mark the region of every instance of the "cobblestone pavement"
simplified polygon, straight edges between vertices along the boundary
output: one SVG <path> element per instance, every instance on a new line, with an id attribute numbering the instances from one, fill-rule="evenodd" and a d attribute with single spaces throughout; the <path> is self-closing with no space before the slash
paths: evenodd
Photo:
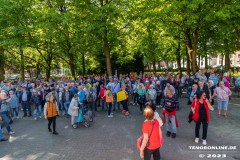
<path id="1" fill-rule="evenodd" d="M 85 128 L 82 126 L 77 129 L 73 129 L 70 125 L 70 119 L 66 119 L 62 117 L 57 118 L 57 130 L 60 134 L 56 136 L 48 132 L 47 127 L 47 121 L 43 119 L 35 121 L 31 118 L 21 119 L 15 121 L 12 127 L 16 134 L 9 137 L 9 142 L 0 142 L 0 159 L 9 160 L 33 160 L 37 159 L 42 160 L 139 160 L 139 152 L 136 147 L 136 140 L 141 134 L 141 125 L 144 119 L 137 106 L 130 106 L 131 113 L 129 117 L 125 117 L 119 112 L 115 112 L 114 118 L 108 118 L 105 113 L 98 111 L 93 123 L 90 128 Z M 177 114 L 180 124 L 176 139 L 168 138 L 165 135 L 165 127 L 163 127 L 165 142 L 163 147 L 161 150 L 162 160 L 183 160 L 214 159 L 240 160 L 240 148 L 239 144 L 240 140 L 240 128 L 239 130 L 240 110 L 239 99 L 235 98 L 230 102 L 229 113 L 229 118 L 217 117 L 217 111 L 215 105 L 215 111 L 211 112 L 211 121 L 209 125 L 208 137 L 207 141 L 208 145 L 219 146 L 226 145 L 237 146 L 237 150 L 233 151 L 190 151 L 189 146 L 195 145 L 194 140 L 194 123 L 189 124 L 187 121 L 189 110 L 189 106 L 185 105 L 187 103 L 187 99 L 182 98 L 180 105 L 180 110 Z M 208 154 L 226 154 L 227 158 L 199 158 L 199 154 L 204 154 L 205 157 Z M 157 111 L 161 112 L 161 108 Z M 2 129 L 6 132 L 6 128 Z M 201 143 L 198 144 L 200 147 Z"/>

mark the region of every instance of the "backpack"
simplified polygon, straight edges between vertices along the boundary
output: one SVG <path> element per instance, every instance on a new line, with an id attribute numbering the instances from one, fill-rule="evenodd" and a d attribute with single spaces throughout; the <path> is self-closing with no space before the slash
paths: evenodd
<path id="1" fill-rule="evenodd" d="M 93 102 L 94 100 L 93 95 L 94 94 L 90 92 L 87 100 L 89 102 Z"/>

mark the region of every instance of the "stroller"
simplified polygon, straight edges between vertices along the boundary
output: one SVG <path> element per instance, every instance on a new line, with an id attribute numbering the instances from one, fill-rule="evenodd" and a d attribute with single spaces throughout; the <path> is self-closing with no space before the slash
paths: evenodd
<path id="1" fill-rule="evenodd" d="M 81 124 L 85 126 L 86 128 L 90 127 L 90 120 L 93 120 L 90 118 L 91 116 L 87 111 L 86 113 L 86 109 L 85 107 L 81 107 L 79 110 L 77 122 L 71 126 L 75 129 L 78 128 L 79 125 Z"/>

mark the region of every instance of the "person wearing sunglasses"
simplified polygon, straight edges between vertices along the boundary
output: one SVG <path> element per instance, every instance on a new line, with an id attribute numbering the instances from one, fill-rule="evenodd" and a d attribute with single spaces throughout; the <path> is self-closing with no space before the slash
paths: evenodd
<path id="1" fill-rule="evenodd" d="M 207 143 L 206 139 L 207 137 L 208 128 L 208 124 L 210 121 L 210 115 L 209 110 L 214 110 L 210 103 L 206 97 L 206 93 L 202 91 L 200 91 L 199 93 L 198 91 L 197 97 L 192 103 L 191 107 L 193 114 L 192 119 L 196 122 L 195 131 L 195 143 L 198 143 L 199 141 L 199 133 L 201 125 L 202 123 L 203 129 L 202 139 L 203 141 L 203 145 L 206 145 Z"/>

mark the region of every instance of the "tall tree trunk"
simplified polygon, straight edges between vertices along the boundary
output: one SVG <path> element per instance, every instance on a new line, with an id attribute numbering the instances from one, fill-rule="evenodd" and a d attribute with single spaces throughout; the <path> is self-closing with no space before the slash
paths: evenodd
<path id="1" fill-rule="evenodd" d="M 5 63 L 4 56 L 4 48 L 2 47 L 0 47 L 0 81 L 3 81 L 5 79 L 4 74 L 4 67 Z"/>
<path id="2" fill-rule="evenodd" d="M 24 82 L 25 80 L 25 66 L 24 53 L 23 49 L 20 49 L 20 56 L 21 60 L 20 61 L 21 65 L 20 63 L 21 68 L 20 66 L 21 72 L 20 70 L 21 77 L 21 81 Z"/>
<path id="3" fill-rule="evenodd" d="M 170 62 L 166 61 L 165 60 L 167 69 L 169 69 L 169 63 Z"/>
<path id="4" fill-rule="evenodd" d="M 186 46 L 186 59 L 187 63 L 186 70 L 189 75 L 191 71 L 190 64 L 190 57 L 188 52 L 188 48 Z"/>
<path id="5" fill-rule="evenodd" d="M 69 53 L 69 65 L 71 72 L 71 74 L 76 81 L 76 75 L 74 63 L 74 57 L 72 53 Z"/>
<path id="6" fill-rule="evenodd" d="M 156 72 L 156 61 L 154 59 L 153 64 L 153 70 L 155 74 Z"/>
<path id="7" fill-rule="evenodd" d="M 180 37 L 179 37 L 177 51 L 176 50 L 177 59 L 178 73 L 182 74 L 181 60 L 180 49 L 181 45 L 180 47 Z"/>
<path id="8" fill-rule="evenodd" d="M 36 79 L 39 79 L 40 77 L 40 66 L 38 62 L 36 65 Z"/>
<path id="9" fill-rule="evenodd" d="M 111 62 L 110 51 L 109 42 L 107 36 L 107 28 L 105 28 L 104 41 L 104 47 L 106 59 L 106 67 L 108 76 L 111 76 L 112 74 Z"/>
<path id="10" fill-rule="evenodd" d="M 239 51 L 240 49 L 240 29 L 236 29 L 236 51 Z"/>
<path id="11" fill-rule="evenodd" d="M 205 68 L 208 69 L 208 56 L 206 52 L 205 59 Z"/>
<path id="12" fill-rule="evenodd" d="M 50 79 L 51 71 L 50 67 L 49 65 L 46 69 L 46 80 L 48 81 Z"/>
<path id="13" fill-rule="evenodd" d="M 85 54 L 86 53 L 82 52 L 82 63 L 83 75 L 87 74 L 86 73 L 85 64 Z"/>
<path id="14" fill-rule="evenodd" d="M 187 30 L 186 28 L 185 35 L 186 39 L 186 43 L 190 60 L 192 71 L 194 73 L 196 73 L 198 69 L 196 58 L 197 53 L 198 37 L 198 29 L 197 27 L 194 31 L 193 42 L 193 46 L 192 43 L 190 29 L 189 27 Z"/>
<path id="15" fill-rule="evenodd" d="M 227 71 L 230 67 L 230 52 L 229 48 L 228 41 L 226 38 L 224 41 L 226 50 L 225 51 L 225 68 Z"/>
<path id="16" fill-rule="evenodd" d="M 160 72 L 161 68 L 161 63 L 162 62 L 158 61 L 158 69 Z"/>

